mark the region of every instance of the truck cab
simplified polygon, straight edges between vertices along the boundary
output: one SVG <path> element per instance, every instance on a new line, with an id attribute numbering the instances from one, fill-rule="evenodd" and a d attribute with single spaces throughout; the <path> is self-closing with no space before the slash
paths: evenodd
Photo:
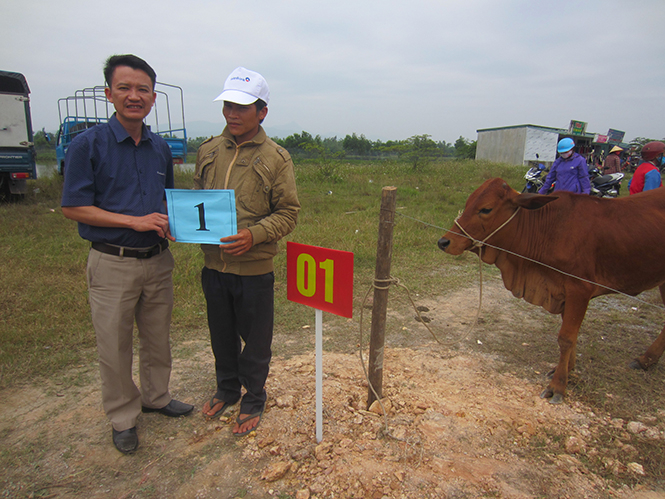
<path id="1" fill-rule="evenodd" d="M 27 179 L 36 179 L 37 175 L 29 96 L 30 90 L 24 76 L 20 73 L 5 71 L 0 71 L 0 199 L 8 199 L 11 195 L 22 196 L 27 190 Z"/>
<path id="2" fill-rule="evenodd" d="M 79 134 L 92 127 L 102 123 L 106 123 L 115 111 L 112 104 L 107 100 L 104 91 L 105 86 L 96 86 L 78 90 L 71 96 L 62 98 L 58 100 L 60 124 L 56 139 L 56 148 L 57 170 L 61 175 L 65 175 L 65 157 L 71 141 Z M 183 93 L 181 87 L 156 81 L 155 90 L 157 97 L 152 111 L 145 119 L 146 126 L 152 131 L 165 139 L 170 148 L 175 163 L 184 163 L 187 152 L 187 140 L 185 124 Z"/>
<path id="3" fill-rule="evenodd" d="M 88 129 L 100 123 L 107 121 L 107 119 L 89 120 L 80 121 L 77 117 L 68 116 L 61 124 L 56 137 L 56 155 L 58 171 L 59 173 L 64 174 L 64 159 L 69 145 L 75 136 Z"/>

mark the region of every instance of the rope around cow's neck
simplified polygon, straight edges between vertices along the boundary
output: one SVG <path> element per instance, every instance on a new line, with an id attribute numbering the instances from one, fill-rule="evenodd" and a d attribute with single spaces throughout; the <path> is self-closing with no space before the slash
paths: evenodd
<path id="1" fill-rule="evenodd" d="M 479 302 L 476 316 L 469 329 L 467 336 L 477 323 L 482 309 L 483 287 L 483 273 L 482 250 L 484 245 L 486 245 L 486 241 L 503 228 L 516 216 L 521 207 L 517 207 L 513 214 L 507 220 L 491 233 L 482 241 L 475 239 L 463 228 L 459 222 L 460 217 L 462 216 L 463 212 L 459 213 L 454 222 L 464 234 L 468 238 L 473 242 L 473 247 L 478 248 L 479 268 Z"/>

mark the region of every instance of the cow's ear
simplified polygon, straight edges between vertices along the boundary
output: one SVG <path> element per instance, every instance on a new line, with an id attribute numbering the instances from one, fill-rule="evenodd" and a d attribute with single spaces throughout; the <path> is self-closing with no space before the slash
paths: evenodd
<path id="1" fill-rule="evenodd" d="M 538 209 L 555 200 L 559 198 L 557 196 L 549 195 L 544 195 L 529 193 L 521 194 L 515 197 L 513 201 L 516 205 L 526 209 L 533 210 Z"/>

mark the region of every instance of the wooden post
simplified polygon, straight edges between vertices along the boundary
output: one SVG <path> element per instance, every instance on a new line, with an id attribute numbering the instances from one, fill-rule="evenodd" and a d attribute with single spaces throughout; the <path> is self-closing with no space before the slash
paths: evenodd
<path id="1" fill-rule="evenodd" d="M 386 316 L 388 297 L 391 262 L 393 239 L 393 232 L 396 204 L 396 187 L 384 187 L 382 192 L 375 275 L 375 282 L 371 329 L 368 376 L 369 381 L 379 397 L 382 398 L 382 383 Z M 370 386 L 368 392 L 367 409 L 377 399 Z"/>

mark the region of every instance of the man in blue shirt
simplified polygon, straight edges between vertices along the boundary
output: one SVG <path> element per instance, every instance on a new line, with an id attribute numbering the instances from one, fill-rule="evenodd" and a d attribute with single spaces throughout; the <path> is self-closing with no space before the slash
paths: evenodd
<path id="1" fill-rule="evenodd" d="M 77 221 L 80 236 L 92 243 L 87 264 L 87 279 L 92 319 L 96 334 L 101 374 L 103 407 L 112 424 L 114 446 L 123 453 L 133 453 L 138 447 L 136 424 L 140 412 L 156 412 L 173 417 L 191 414 L 194 407 L 171 398 L 168 387 L 171 369 L 169 331 L 173 300 L 172 272 L 174 264 L 166 239 L 171 239 L 164 201 L 164 188 L 174 188 L 173 163 L 169 147 L 161 137 L 149 131 L 143 122 L 155 102 L 155 72 L 144 60 L 132 55 L 121 55 L 108 58 L 104 71 L 107 87 L 104 93 L 117 111 L 107 123 L 97 125 L 74 139 L 67 151 L 62 203 L 62 211 L 67 218 Z M 138 327 L 140 390 L 132 380 L 132 348 L 134 319 Z"/>

